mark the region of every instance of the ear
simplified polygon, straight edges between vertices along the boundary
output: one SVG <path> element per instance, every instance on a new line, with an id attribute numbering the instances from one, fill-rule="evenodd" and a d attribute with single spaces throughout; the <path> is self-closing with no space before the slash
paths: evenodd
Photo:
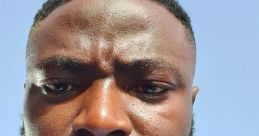
<path id="1" fill-rule="evenodd" d="M 198 95 L 199 90 L 198 86 L 193 86 L 192 89 L 192 103 L 194 104 L 196 97 L 197 93 Z"/>
<path id="2" fill-rule="evenodd" d="M 26 90 L 28 88 L 28 84 L 25 80 L 24 86 L 24 90 Z"/>

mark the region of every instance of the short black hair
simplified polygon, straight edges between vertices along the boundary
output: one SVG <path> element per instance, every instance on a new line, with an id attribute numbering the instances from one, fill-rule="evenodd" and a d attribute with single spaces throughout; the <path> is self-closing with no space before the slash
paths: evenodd
<path id="1" fill-rule="evenodd" d="M 183 8 L 180 6 L 176 0 L 153 0 L 155 1 L 161 5 L 165 7 L 181 22 L 185 27 L 189 33 L 190 34 L 188 34 L 191 41 L 195 44 L 195 40 L 194 35 L 191 24 L 191 22 L 190 18 Z M 42 7 L 36 14 L 34 18 L 33 26 L 34 26 L 39 22 L 45 19 L 52 11 L 61 6 L 72 0 L 47 0 L 42 6 Z"/>

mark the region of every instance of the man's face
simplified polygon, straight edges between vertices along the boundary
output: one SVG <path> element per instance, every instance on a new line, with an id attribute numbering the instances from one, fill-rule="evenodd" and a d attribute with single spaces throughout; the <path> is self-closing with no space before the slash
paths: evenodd
<path id="1" fill-rule="evenodd" d="M 197 90 L 192 85 L 195 61 L 195 52 L 192 43 L 187 39 L 185 27 L 166 9 L 154 2 L 141 0 L 124 1 L 120 0 L 88 0 L 73 0 L 52 12 L 46 19 L 35 26 L 31 33 L 27 50 L 27 70 L 26 93 L 24 116 L 25 135 L 40 136 L 95 136 L 118 135 L 123 136 L 130 135 L 137 136 L 141 135 L 150 136 L 188 136 L 191 130 L 192 118 L 192 106 Z"/>

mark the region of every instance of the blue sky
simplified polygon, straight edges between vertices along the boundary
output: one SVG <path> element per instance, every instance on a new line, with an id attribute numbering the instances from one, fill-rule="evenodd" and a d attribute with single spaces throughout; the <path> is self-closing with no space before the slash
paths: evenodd
<path id="1" fill-rule="evenodd" d="M 179 0 L 180 4 L 185 8 L 191 17 L 197 44 L 197 69 L 194 84 L 199 86 L 200 90 L 194 106 L 196 134 L 198 136 L 259 136 L 258 126 L 259 118 L 259 21 L 259 0 L 248 0 L 244 1 L 238 0 L 219 0 L 215 1 L 201 0 L 190 1 L 184 0 Z M 25 1 L 17 0 L 0 0 L 0 44 L 1 48 L 0 53 L 1 65 L 0 76 L 1 92 L 0 99 L 1 113 L 0 119 L 2 122 L 0 125 L 1 135 L 18 136 L 18 130 L 21 123 L 24 94 L 23 84 L 25 76 L 25 47 L 28 34 L 34 15 L 44 1 L 42 0 L 29 0 Z"/>

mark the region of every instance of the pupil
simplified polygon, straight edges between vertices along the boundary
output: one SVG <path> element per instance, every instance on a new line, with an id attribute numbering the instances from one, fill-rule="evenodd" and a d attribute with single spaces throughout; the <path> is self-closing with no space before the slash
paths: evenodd
<path id="1" fill-rule="evenodd" d="M 154 87 L 150 86 L 145 86 L 144 89 L 145 92 L 149 93 L 153 93 L 155 89 Z"/>
<path id="2" fill-rule="evenodd" d="M 57 91 L 63 91 L 65 89 L 65 85 L 61 83 L 57 84 L 54 85 L 54 86 Z"/>

